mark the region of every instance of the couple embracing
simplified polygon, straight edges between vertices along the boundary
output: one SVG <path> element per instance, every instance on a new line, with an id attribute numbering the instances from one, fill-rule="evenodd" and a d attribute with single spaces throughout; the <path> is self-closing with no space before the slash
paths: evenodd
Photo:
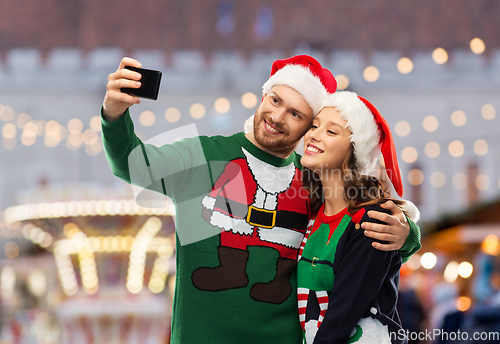
<path id="1" fill-rule="evenodd" d="M 172 199 L 176 208 L 176 278 L 172 320 L 172 343 L 400 343 L 405 343 L 406 339 L 397 335 L 401 325 L 396 309 L 399 267 L 420 248 L 420 231 L 411 218 L 417 214 L 403 201 L 391 199 L 385 181 L 376 165 L 381 151 L 389 179 L 397 193 L 402 196 L 403 188 L 394 145 L 389 127 L 380 113 L 369 101 L 351 92 L 336 92 L 336 81 L 331 72 L 310 56 L 301 55 L 273 62 L 270 78 L 264 83 L 262 103 L 246 124 L 247 130 L 228 137 L 195 137 L 160 146 L 144 143 L 135 135 L 129 108 L 141 99 L 119 91 L 124 87 L 139 88 L 141 75 L 124 66 L 142 66 L 135 60 L 124 57 L 117 71 L 109 75 L 106 95 L 101 112 L 104 149 L 113 173 L 127 182 L 162 193 Z M 304 136 L 304 153 L 301 157 L 294 150 Z M 186 241 L 183 233 L 199 234 L 199 239 Z M 142 174 L 145 178 L 131 178 Z"/>

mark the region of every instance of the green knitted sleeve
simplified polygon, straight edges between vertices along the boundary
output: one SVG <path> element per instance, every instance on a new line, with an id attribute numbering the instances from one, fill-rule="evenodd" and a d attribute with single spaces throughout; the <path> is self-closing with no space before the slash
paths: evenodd
<path id="1" fill-rule="evenodd" d="M 101 107 L 101 120 L 102 138 L 103 146 L 107 159 L 112 171 L 116 176 L 129 183 L 131 182 L 130 177 L 128 159 L 129 154 L 138 146 L 142 144 L 141 140 L 134 134 L 134 126 L 128 110 L 117 120 L 111 122 L 106 120 L 103 115 L 103 110 Z"/>
<path id="2" fill-rule="evenodd" d="M 410 231 L 408 236 L 403 246 L 400 250 L 403 262 L 404 263 L 415 253 L 421 248 L 420 237 L 421 239 L 420 229 L 413 221 L 408 218 L 407 219 L 410 226 Z"/>
<path id="3" fill-rule="evenodd" d="M 209 184 L 201 176 L 208 175 L 207 164 L 200 138 L 197 136 L 173 142 L 172 134 L 170 130 L 143 143 L 134 132 L 134 125 L 128 110 L 118 120 L 110 122 L 103 117 L 101 108 L 102 141 L 105 153 L 113 174 L 131 184 L 166 195 L 174 199 L 183 197 L 188 187 L 202 187 L 198 185 L 192 185 L 194 180 Z"/>

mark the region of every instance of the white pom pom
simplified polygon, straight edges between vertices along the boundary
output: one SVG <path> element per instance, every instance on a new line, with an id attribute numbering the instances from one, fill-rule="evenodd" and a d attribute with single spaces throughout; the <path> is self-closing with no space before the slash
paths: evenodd
<path id="1" fill-rule="evenodd" d="M 415 204 L 410 201 L 406 200 L 402 200 L 404 201 L 404 203 L 401 207 L 408 215 L 408 216 L 412 221 L 416 223 L 419 221 L 420 217 L 420 213 L 418 209 L 415 205 Z"/>
<path id="2" fill-rule="evenodd" d="M 247 119 L 244 124 L 244 130 L 245 134 L 247 134 L 253 130 L 254 120 L 254 115 L 253 115 Z"/>

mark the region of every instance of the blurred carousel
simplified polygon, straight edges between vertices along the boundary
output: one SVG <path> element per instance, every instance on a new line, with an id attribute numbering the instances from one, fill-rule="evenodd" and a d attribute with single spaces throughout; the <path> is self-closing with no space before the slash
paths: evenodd
<path id="1" fill-rule="evenodd" d="M 105 187 L 101 185 L 59 184 L 57 186 L 43 185 L 33 190 L 26 191 L 20 195 L 21 205 L 6 209 L 4 213 L 5 222 L 18 227 L 24 237 L 40 247 L 52 253 L 60 283 L 56 284 L 61 297 L 55 312 L 60 328 L 60 342 L 69 344 L 94 343 L 169 343 L 171 304 L 175 274 L 174 252 L 175 248 L 174 223 L 171 210 L 164 201 L 162 208 L 141 207 L 130 197 L 130 188 Z"/>

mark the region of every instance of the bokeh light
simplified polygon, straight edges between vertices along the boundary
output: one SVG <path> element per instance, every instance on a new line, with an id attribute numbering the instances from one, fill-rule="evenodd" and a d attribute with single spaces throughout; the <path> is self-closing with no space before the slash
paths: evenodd
<path id="1" fill-rule="evenodd" d="M 335 78 L 337 82 L 337 90 L 344 90 L 348 88 L 350 82 L 348 77 L 347 76 L 343 74 L 338 74 L 340 75 L 336 75 Z"/>
<path id="2" fill-rule="evenodd" d="M 475 180 L 475 185 L 478 190 L 485 191 L 490 187 L 490 180 L 487 174 L 481 174 L 477 176 Z"/>
<path id="3" fill-rule="evenodd" d="M 365 68 L 363 72 L 363 76 L 366 81 L 372 83 L 378 80 L 380 76 L 380 73 L 378 69 L 374 66 L 369 66 Z"/>
<path id="4" fill-rule="evenodd" d="M 21 113 L 17 118 L 16 123 L 17 121 L 17 126 L 20 128 L 24 128 L 25 125 L 32 120 L 31 116 L 29 114 L 25 113 Z"/>
<path id="5" fill-rule="evenodd" d="M 429 178 L 429 181 L 432 186 L 436 188 L 440 188 L 444 186 L 446 181 L 446 178 L 444 173 L 439 171 L 436 171 L 432 173 Z"/>
<path id="6" fill-rule="evenodd" d="M 396 134 L 401 137 L 405 137 L 409 135 L 411 131 L 411 127 L 409 123 L 406 121 L 400 121 L 398 122 L 397 122 L 394 129 Z"/>
<path id="7" fill-rule="evenodd" d="M 425 117 L 422 123 L 424 130 L 428 131 L 429 132 L 433 132 L 437 130 L 439 126 L 439 123 L 436 117 L 432 116 L 429 116 Z"/>
<path id="8" fill-rule="evenodd" d="M 425 252 L 421 257 L 421 265 L 426 269 L 431 269 L 435 266 L 437 262 L 437 258 L 436 255 L 431 252 Z"/>
<path id="9" fill-rule="evenodd" d="M 446 50 L 442 48 L 437 48 L 433 51 L 432 56 L 432 57 L 435 63 L 438 64 L 443 64 L 447 62 L 448 60 L 448 54 Z"/>
<path id="10" fill-rule="evenodd" d="M 487 154 L 489 149 L 488 144 L 485 139 L 480 139 L 474 142 L 473 149 L 476 155 L 483 156 Z"/>
<path id="11" fill-rule="evenodd" d="M 28 132 L 24 131 L 23 132 L 21 136 L 21 143 L 25 146 L 32 146 L 36 141 L 36 135 L 33 135 L 33 132 L 29 131 Z"/>
<path id="12" fill-rule="evenodd" d="M 484 253 L 494 256 L 496 256 L 500 254 L 500 242 L 497 236 L 493 234 L 488 234 L 481 244 L 481 248 Z"/>
<path id="13" fill-rule="evenodd" d="M 418 158 L 418 151 L 413 147 L 409 146 L 404 148 L 401 153 L 401 156 L 404 162 L 409 163 L 414 163 Z"/>
<path id="14" fill-rule="evenodd" d="M 465 296 L 462 296 L 457 299 L 456 308 L 461 312 L 466 312 L 470 307 L 472 303 L 471 299 L 470 298 Z"/>
<path id="15" fill-rule="evenodd" d="M 70 133 L 67 138 L 66 141 L 66 147 L 71 150 L 75 150 L 79 148 L 82 144 L 83 142 L 81 133 Z"/>
<path id="16" fill-rule="evenodd" d="M 76 118 L 72 118 L 68 123 L 67 128 L 70 133 L 75 134 L 81 133 L 83 130 L 83 126 L 84 128 L 82 121 Z"/>
<path id="17" fill-rule="evenodd" d="M 485 50 L 485 44 L 483 40 L 479 38 L 475 38 L 471 40 L 470 44 L 470 48 L 472 52 L 476 54 L 480 54 L 484 52 Z"/>
<path id="18" fill-rule="evenodd" d="M 464 146 L 462 142 L 458 140 L 455 140 L 451 142 L 448 147 L 449 154 L 454 157 L 459 157 L 463 155 L 464 151 Z"/>
<path id="19" fill-rule="evenodd" d="M 460 110 L 456 110 L 458 111 L 454 111 L 451 116 L 451 120 L 453 124 L 454 125 L 459 127 L 465 125 L 467 121 L 467 118 L 464 112 Z"/>
<path id="20" fill-rule="evenodd" d="M 439 156 L 441 152 L 440 144 L 434 141 L 432 141 L 427 143 L 424 149 L 426 155 L 431 158 L 435 158 Z"/>
<path id="21" fill-rule="evenodd" d="M 92 145 L 96 143 L 100 139 L 98 135 L 94 130 L 90 129 L 86 129 L 83 133 L 82 136 L 82 140 L 85 145 Z"/>
<path id="22" fill-rule="evenodd" d="M 494 106 L 491 104 L 485 104 L 481 109 L 481 113 L 484 119 L 489 120 L 494 119 L 496 115 L 496 111 Z"/>
<path id="23" fill-rule="evenodd" d="M 15 242 L 11 241 L 10 241 L 6 243 L 5 242 L 4 250 L 5 256 L 10 259 L 13 259 L 18 257 L 19 255 L 19 247 Z"/>
<path id="24" fill-rule="evenodd" d="M 471 263 L 467 262 L 462 262 L 458 267 L 458 274 L 463 278 L 468 278 L 472 275 L 473 271 L 473 266 Z"/>
<path id="25" fill-rule="evenodd" d="M 23 127 L 23 129 L 27 136 L 36 136 L 38 132 L 38 126 L 35 122 L 31 121 L 28 121 Z"/>
<path id="26" fill-rule="evenodd" d="M 257 105 L 258 99 L 256 95 L 252 92 L 245 92 L 241 98 L 241 102 L 244 107 L 249 109 L 254 107 Z"/>
<path id="27" fill-rule="evenodd" d="M 71 133 L 72 134 L 68 135 L 67 140 L 68 143 L 73 146 L 81 146 L 81 145 L 83 142 L 82 135 L 78 133 L 77 134 Z"/>
<path id="28" fill-rule="evenodd" d="M 49 136 L 60 136 L 62 131 L 61 125 L 56 121 L 55 120 L 51 120 L 47 122 L 45 126 L 45 134 Z"/>
<path id="29" fill-rule="evenodd" d="M 11 121 L 13 118 L 15 113 L 13 108 L 9 106 L 3 106 L 0 110 L 0 118 L 5 122 Z"/>
<path id="30" fill-rule="evenodd" d="M 205 107 L 201 104 L 200 103 L 196 103 L 191 106 L 189 111 L 191 116 L 196 119 L 200 119 L 204 117 L 206 112 L 206 111 Z"/>
<path id="31" fill-rule="evenodd" d="M 423 183 L 424 179 L 424 175 L 422 171 L 419 169 L 413 169 L 409 171 L 408 176 L 408 180 L 411 185 L 417 186 Z"/>
<path id="32" fill-rule="evenodd" d="M 165 112 L 164 116 L 167 121 L 171 123 L 174 123 L 178 121 L 181 117 L 181 113 L 179 109 L 175 107 L 169 107 Z"/>
<path id="33" fill-rule="evenodd" d="M 414 66 L 412 60 L 406 57 L 402 57 L 397 63 L 397 68 L 399 72 L 403 74 L 407 74 L 411 72 L 413 70 Z"/>
<path id="34" fill-rule="evenodd" d="M 11 139 L 15 137 L 17 131 L 17 127 L 14 124 L 10 123 L 6 123 L 2 128 L 2 134 L 5 139 Z"/>
<path id="35" fill-rule="evenodd" d="M 146 111 L 142 111 L 139 116 L 139 121 L 143 126 L 147 127 L 151 126 L 155 123 L 156 119 L 156 118 L 155 114 L 152 111 L 148 110 L 144 110 Z"/>
<path id="36" fill-rule="evenodd" d="M 459 263 L 455 261 L 450 261 L 445 268 L 443 276 L 446 282 L 450 283 L 454 283 L 458 277 L 458 273 Z"/>
<path id="37" fill-rule="evenodd" d="M 230 102 L 227 98 L 221 97 L 214 102 L 214 108 L 217 112 L 222 114 L 226 113 L 230 110 L 231 106 Z"/>
<path id="38" fill-rule="evenodd" d="M 27 283 L 28 288 L 32 294 L 38 297 L 40 297 L 44 295 L 47 289 L 47 279 L 45 274 L 43 270 L 38 269 L 34 269 L 36 270 L 31 271 L 28 276 Z"/>
<path id="39" fill-rule="evenodd" d="M 52 148 L 57 146 L 60 142 L 58 136 L 46 135 L 44 138 L 44 142 L 47 147 Z"/>
<path id="40" fill-rule="evenodd" d="M 90 129 L 91 129 L 97 132 L 101 131 L 101 117 L 99 116 L 93 116 L 90 121 L 89 123 Z"/>

